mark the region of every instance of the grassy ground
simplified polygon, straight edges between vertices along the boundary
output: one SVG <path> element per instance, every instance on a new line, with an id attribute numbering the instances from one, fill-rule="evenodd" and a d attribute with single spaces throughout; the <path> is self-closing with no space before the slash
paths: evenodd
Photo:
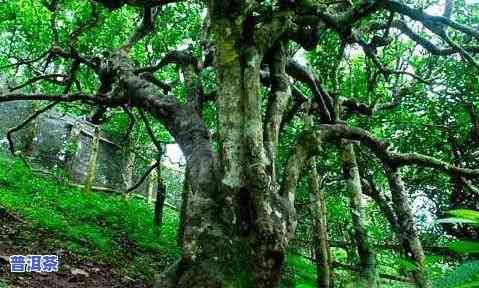
<path id="1" fill-rule="evenodd" d="M 307 258 L 291 253 L 287 257 L 286 273 L 289 274 L 287 278 L 291 284 L 290 285 L 296 288 L 313 288 L 317 287 L 316 280 L 316 272 L 315 268 Z"/>
<path id="2" fill-rule="evenodd" d="M 73 253 L 87 257 L 92 260 L 122 269 L 128 275 L 135 277 L 140 275 L 148 281 L 152 280 L 155 272 L 164 267 L 180 254 L 175 242 L 178 220 L 177 213 L 167 208 L 164 214 L 163 225 L 161 231 L 154 225 L 152 207 L 143 201 L 134 199 L 125 200 L 121 197 L 95 193 L 86 193 L 76 188 L 71 187 L 65 184 L 60 172 L 40 177 L 19 160 L 12 161 L 2 154 L 0 160 L 0 206 L 27 221 L 32 225 L 32 229 L 39 229 L 54 236 L 49 245 L 63 248 Z"/>

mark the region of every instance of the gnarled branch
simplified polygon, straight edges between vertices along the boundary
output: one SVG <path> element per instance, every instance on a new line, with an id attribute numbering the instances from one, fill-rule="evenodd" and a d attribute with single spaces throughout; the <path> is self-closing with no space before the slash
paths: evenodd
<path id="1" fill-rule="evenodd" d="M 433 168 L 450 175 L 457 175 L 472 178 L 479 178 L 479 169 L 460 168 L 430 156 L 417 153 L 399 153 L 388 150 L 389 144 L 382 140 L 376 138 L 366 131 L 356 127 L 352 128 L 342 124 L 338 124 L 332 125 L 324 124 L 319 127 L 326 134 L 325 138 L 331 141 L 337 141 L 342 138 L 359 141 L 373 151 L 378 158 L 392 167 L 398 167 L 410 165 Z"/>

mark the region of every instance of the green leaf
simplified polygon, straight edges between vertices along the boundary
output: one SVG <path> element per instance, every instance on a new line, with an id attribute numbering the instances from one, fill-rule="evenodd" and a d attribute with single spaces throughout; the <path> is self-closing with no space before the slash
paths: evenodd
<path id="1" fill-rule="evenodd" d="M 477 284 L 479 280 L 479 260 L 471 261 L 457 266 L 455 270 L 440 278 L 434 280 L 432 287 L 449 288 L 466 288 L 479 287 Z"/>
<path id="2" fill-rule="evenodd" d="M 400 266 L 404 269 L 408 271 L 414 271 L 416 269 L 416 265 L 410 260 L 401 258 L 398 261 Z"/>
<path id="3" fill-rule="evenodd" d="M 458 253 L 465 253 L 474 254 L 479 253 L 479 242 L 471 241 L 457 241 L 448 245 L 448 248 Z"/>
<path id="4" fill-rule="evenodd" d="M 453 210 L 446 212 L 449 214 L 456 217 L 457 218 L 469 219 L 474 221 L 475 223 L 479 223 L 479 213 L 478 211 L 463 209 L 456 209 L 458 210 Z"/>
<path id="5" fill-rule="evenodd" d="M 477 224 L 477 221 L 476 221 L 469 219 L 460 218 L 454 217 L 450 217 L 452 218 L 445 218 L 437 220 L 436 223 L 449 224 Z"/>
<path id="6" fill-rule="evenodd" d="M 458 286 L 454 287 L 457 288 L 475 288 L 479 287 L 479 280 L 473 280 L 475 281 Z"/>

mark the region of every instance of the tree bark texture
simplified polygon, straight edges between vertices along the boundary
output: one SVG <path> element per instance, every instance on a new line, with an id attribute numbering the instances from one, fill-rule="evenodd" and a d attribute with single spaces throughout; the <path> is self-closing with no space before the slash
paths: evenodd
<path id="1" fill-rule="evenodd" d="M 368 238 L 366 228 L 366 212 L 365 201 L 362 189 L 359 170 L 354 149 L 354 144 L 350 143 L 344 143 L 343 147 L 342 158 L 344 176 L 347 182 L 347 186 L 350 197 L 350 204 L 352 219 L 352 221 L 360 265 L 360 277 L 358 287 L 377 287 L 377 280 L 376 261 L 375 254 L 368 242 Z"/>
<path id="2" fill-rule="evenodd" d="M 331 261 L 330 256 L 327 227 L 327 212 L 324 191 L 321 186 L 321 181 L 316 167 L 315 158 L 312 158 L 310 163 L 309 180 L 309 186 L 312 200 L 313 230 L 313 240 L 314 258 L 316 263 L 317 281 L 317 287 L 322 288 L 327 288 L 331 287 L 331 270 L 330 265 Z"/>
<path id="3" fill-rule="evenodd" d="M 413 277 L 417 287 L 424 288 L 430 287 L 424 271 L 424 259 L 425 261 L 424 251 L 415 225 L 414 216 L 405 190 L 404 183 L 400 174 L 400 169 L 385 165 L 384 164 L 389 185 L 391 191 L 394 209 L 396 213 L 399 224 L 399 237 L 406 255 L 407 259 L 411 261 L 415 266 L 414 272 L 412 270 Z"/>
<path id="4" fill-rule="evenodd" d="M 285 72 L 286 58 L 286 48 L 281 42 L 270 60 L 273 71 L 272 103 L 275 108 L 269 112 L 271 121 L 263 123 L 261 108 L 260 67 L 267 50 L 252 42 L 247 26 L 251 19 L 240 16 L 235 20 L 221 16 L 221 11 L 210 11 L 216 46 L 217 92 L 216 105 L 218 112 L 219 153 L 217 159 L 209 149 L 207 158 L 203 153 L 200 160 L 187 153 L 187 182 L 182 237 L 183 257 L 176 267 L 161 276 L 158 282 L 159 287 L 278 287 L 286 254 L 286 248 L 295 228 L 294 215 L 294 206 L 289 197 L 280 195 L 274 174 L 275 151 L 281 119 L 281 111 L 285 109 L 290 89 Z M 272 127 L 271 134 L 263 135 L 264 125 Z M 291 185 L 287 194 L 296 186 Z M 300 171 L 304 163 L 297 167 Z"/>

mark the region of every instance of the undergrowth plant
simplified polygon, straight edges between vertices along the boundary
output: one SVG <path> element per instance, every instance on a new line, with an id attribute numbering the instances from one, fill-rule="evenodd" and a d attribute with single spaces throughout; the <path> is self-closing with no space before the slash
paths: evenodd
<path id="1" fill-rule="evenodd" d="M 168 264 L 178 256 L 179 251 L 176 245 L 176 232 L 178 224 L 178 215 L 176 211 L 166 208 L 164 214 L 163 225 L 160 230 L 154 225 L 152 207 L 144 201 L 136 199 L 126 199 L 122 196 L 92 193 L 86 193 L 77 188 L 73 187 L 53 176 L 44 176 L 40 177 L 34 173 L 30 167 L 18 160 L 11 161 L 4 156 L 0 156 L 0 167 L 5 168 L 0 170 L 0 205 L 17 214 L 38 228 L 45 230 L 61 240 L 68 250 L 98 259 L 104 262 L 114 264 L 124 263 L 127 258 L 133 265 L 133 269 L 153 278 L 152 262 L 157 263 L 161 266 Z"/>
<path id="2" fill-rule="evenodd" d="M 452 251 L 470 258 L 470 260 L 458 265 L 452 272 L 445 276 L 437 279 L 433 283 L 435 287 L 454 288 L 474 288 L 479 287 L 479 260 L 474 260 L 472 257 L 479 255 L 479 241 L 475 240 L 457 240 L 448 245 Z M 447 213 L 452 216 L 450 217 L 439 220 L 436 222 L 457 225 L 466 225 L 479 226 L 479 212 L 465 209 L 451 210 Z"/>

